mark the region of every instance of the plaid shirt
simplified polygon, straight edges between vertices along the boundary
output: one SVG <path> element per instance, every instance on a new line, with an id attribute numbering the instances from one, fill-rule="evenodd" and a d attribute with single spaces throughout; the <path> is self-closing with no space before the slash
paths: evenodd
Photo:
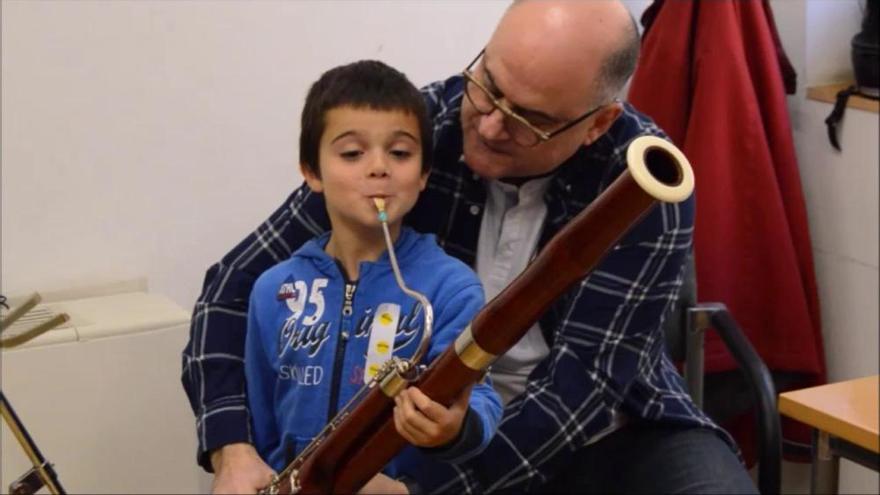
<path id="1" fill-rule="evenodd" d="M 480 492 L 501 489 L 525 490 L 545 482 L 566 465 L 573 452 L 616 428 L 620 417 L 713 428 L 730 443 L 731 439 L 691 402 L 681 378 L 666 354 L 661 320 L 677 297 L 686 254 L 691 248 L 694 202 L 692 198 L 677 205 L 661 204 L 653 209 L 606 256 L 594 272 L 559 298 L 539 321 L 551 352 L 531 373 L 525 392 L 508 404 L 498 432 L 484 453 L 463 465 L 434 470 L 416 481 L 429 491 Z M 207 452 L 228 443 L 250 441 L 242 362 L 248 299 L 254 281 L 264 270 L 285 259 L 304 242 L 330 228 L 322 198 L 302 184 L 270 218 L 207 272 L 202 294 L 194 307 L 190 341 L 184 351 L 182 380 L 197 418 L 200 463 L 210 470 Z M 463 163 L 460 118 L 463 84 L 459 76 L 423 88 L 434 126 L 434 167 L 427 187 L 405 221 L 417 230 L 435 233 L 445 250 L 473 267 L 486 192 L 484 182 Z M 547 214 L 539 248 L 585 207 L 625 169 L 625 148 L 631 139 L 643 134 L 664 135 L 650 120 L 625 103 L 624 112 L 607 133 L 587 148 L 582 148 L 557 169 L 545 195 Z"/>

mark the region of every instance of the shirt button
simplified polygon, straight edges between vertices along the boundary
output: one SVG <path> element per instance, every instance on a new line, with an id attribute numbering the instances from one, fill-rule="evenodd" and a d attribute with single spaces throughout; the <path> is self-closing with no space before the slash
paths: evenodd
<path id="1" fill-rule="evenodd" d="M 471 205 L 469 209 L 469 212 L 473 215 L 475 216 L 479 214 L 480 212 L 480 207 L 477 205 Z"/>
<path id="2" fill-rule="evenodd" d="M 572 188 L 571 184 L 566 184 L 565 187 L 566 192 L 571 192 Z"/>
<path id="3" fill-rule="evenodd" d="M 474 181 L 479 180 L 480 176 L 476 173 L 473 173 L 472 176 L 472 178 Z"/>

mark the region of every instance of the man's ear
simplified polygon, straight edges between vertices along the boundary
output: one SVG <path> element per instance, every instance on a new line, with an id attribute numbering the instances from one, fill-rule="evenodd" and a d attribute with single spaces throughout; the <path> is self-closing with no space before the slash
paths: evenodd
<path id="1" fill-rule="evenodd" d="M 583 145 L 588 146 L 604 135 L 622 113 L 623 111 L 621 102 L 615 102 L 607 105 L 593 116 L 592 120 L 592 124 L 586 132 Z"/>
<path id="2" fill-rule="evenodd" d="M 304 163 L 300 163 L 300 169 L 301 173 L 310 189 L 315 192 L 319 193 L 323 192 L 323 187 L 322 182 L 319 176 L 313 172 L 311 168 Z"/>

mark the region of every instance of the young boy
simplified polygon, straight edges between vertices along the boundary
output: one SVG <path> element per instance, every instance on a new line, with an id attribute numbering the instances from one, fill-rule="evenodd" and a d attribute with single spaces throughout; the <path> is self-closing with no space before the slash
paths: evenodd
<path id="1" fill-rule="evenodd" d="M 432 235 L 424 235 L 401 226 L 403 216 L 413 207 L 430 171 L 432 135 L 422 96 L 404 75 L 377 61 L 361 61 L 329 70 L 311 87 L 303 110 L 300 152 L 301 171 L 312 193 L 323 194 L 332 230 L 306 243 L 289 258 L 260 275 L 252 292 L 246 341 L 245 368 L 256 449 L 271 468 L 281 471 L 322 429 L 392 354 L 403 359 L 414 355 L 423 332 L 423 310 L 414 299 L 404 294 L 395 282 L 374 200 L 383 198 L 401 274 L 408 287 L 425 295 L 433 303 L 434 325 L 426 360 L 431 361 L 451 344 L 484 303 L 479 279 L 465 264 L 443 253 Z M 465 393 L 448 409 L 412 388 L 397 396 L 394 417 L 397 430 L 411 444 L 431 450 L 407 448 L 387 465 L 384 474 L 396 479 L 434 460 L 458 463 L 480 452 L 494 432 L 501 413 L 500 399 L 488 383 L 482 383 Z"/>

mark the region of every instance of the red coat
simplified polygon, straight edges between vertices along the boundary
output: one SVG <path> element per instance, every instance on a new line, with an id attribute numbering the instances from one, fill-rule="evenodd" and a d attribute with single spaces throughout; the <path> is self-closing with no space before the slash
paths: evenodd
<path id="1" fill-rule="evenodd" d="M 699 300 L 725 302 L 771 370 L 803 372 L 809 376 L 807 382 L 823 383 L 825 370 L 820 321 L 810 239 L 779 61 L 773 39 L 776 27 L 761 1 L 722 0 L 695 2 L 677 0 L 664 2 L 645 38 L 639 67 L 632 81 L 629 98 L 637 108 L 654 118 L 691 160 L 696 176 L 696 214 L 695 251 Z M 706 343 L 706 371 L 720 371 L 735 367 L 721 340 L 710 333 Z"/>
<path id="2" fill-rule="evenodd" d="M 760 1 L 719 0 L 700 2 L 674 0 L 652 5 L 653 23 L 644 38 L 642 55 L 628 98 L 638 108 L 655 119 L 692 162 L 696 180 L 696 210 L 695 247 L 698 299 L 725 303 L 771 371 L 797 372 L 804 378 L 792 386 L 796 388 L 825 383 L 825 362 L 809 231 L 783 85 L 783 69 L 793 76 L 779 44 L 769 5 Z M 706 372 L 734 369 L 734 361 L 717 335 L 710 331 L 706 339 Z M 754 459 L 754 422 L 747 414 L 726 425 L 738 440 L 749 463 Z M 800 442 L 810 442 L 807 428 L 785 421 L 785 437 Z M 788 85 L 793 86 L 793 78 L 786 78 Z"/>

